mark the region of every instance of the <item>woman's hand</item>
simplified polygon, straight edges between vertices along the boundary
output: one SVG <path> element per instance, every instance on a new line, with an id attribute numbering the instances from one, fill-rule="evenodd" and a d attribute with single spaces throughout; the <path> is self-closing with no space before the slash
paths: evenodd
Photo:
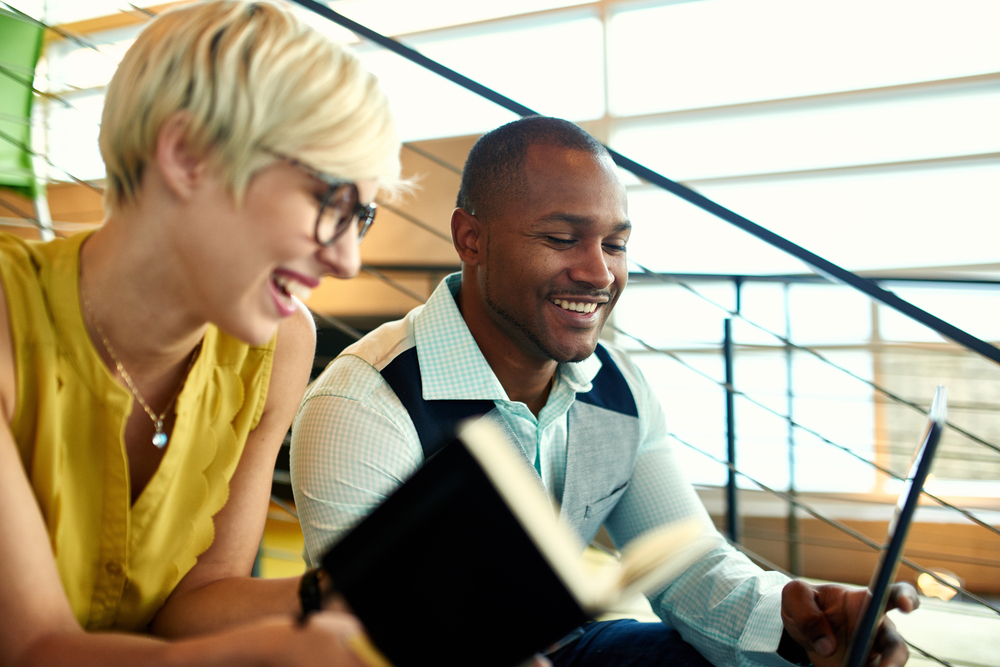
<path id="1" fill-rule="evenodd" d="M 343 612 L 321 611 L 311 615 L 305 624 L 299 625 L 293 621 L 281 621 L 275 624 L 273 640 L 263 636 L 262 653 L 271 656 L 270 664 L 279 667 L 333 667 L 374 667 L 359 656 L 365 649 L 357 650 L 353 647 L 368 642 L 360 623 L 356 618 Z"/>

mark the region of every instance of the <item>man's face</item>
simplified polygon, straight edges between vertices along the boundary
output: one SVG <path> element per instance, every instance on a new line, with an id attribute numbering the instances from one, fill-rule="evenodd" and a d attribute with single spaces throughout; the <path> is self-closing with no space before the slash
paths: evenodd
<path id="1" fill-rule="evenodd" d="M 486 252 L 480 267 L 479 280 L 486 311 L 493 324 L 530 359 L 566 362 L 583 360 L 593 353 L 600 333 L 627 281 L 626 246 L 630 231 L 625 190 L 610 159 L 582 151 L 544 145 L 532 145 L 528 151 L 525 172 L 526 187 L 486 223 Z"/>

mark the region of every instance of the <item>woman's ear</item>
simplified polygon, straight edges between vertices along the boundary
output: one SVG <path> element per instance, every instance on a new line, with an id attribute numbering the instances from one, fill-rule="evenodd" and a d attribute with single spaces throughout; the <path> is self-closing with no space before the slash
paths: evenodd
<path id="1" fill-rule="evenodd" d="M 481 261 L 484 248 L 486 231 L 482 222 L 476 216 L 461 208 L 456 208 L 453 212 L 451 220 L 451 227 L 453 243 L 463 264 L 468 265 L 478 265 Z"/>
<path id="2" fill-rule="evenodd" d="M 202 152 L 193 150 L 189 137 L 189 120 L 187 115 L 182 112 L 178 112 L 169 116 L 161 127 L 158 134 L 155 161 L 165 186 L 176 196 L 182 199 L 188 199 L 198 186 L 207 168 L 207 162 Z"/>

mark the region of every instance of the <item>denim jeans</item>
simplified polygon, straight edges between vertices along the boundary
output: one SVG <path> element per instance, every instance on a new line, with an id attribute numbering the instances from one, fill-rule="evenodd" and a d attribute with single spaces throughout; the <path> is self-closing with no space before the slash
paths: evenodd
<path id="1" fill-rule="evenodd" d="M 649 665 L 662 665 L 672 667 L 713 667 L 710 663 L 680 637 L 677 632 L 660 623 L 643 623 L 629 619 L 591 623 L 584 626 L 581 638 L 547 655 L 555 667 L 637 667 Z"/>

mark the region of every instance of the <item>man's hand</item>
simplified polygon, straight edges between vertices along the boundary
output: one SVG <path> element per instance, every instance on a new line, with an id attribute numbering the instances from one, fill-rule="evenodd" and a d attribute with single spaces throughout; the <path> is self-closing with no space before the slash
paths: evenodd
<path id="1" fill-rule="evenodd" d="M 804 648 L 815 667 L 840 667 L 843 663 L 852 633 L 862 614 L 871 594 L 864 588 L 850 588 L 839 585 L 813 585 L 794 579 L 783 588 L 781 612 L 784 627 L 790 636 Z M 871 657 L 878 656 L 877 667 L 902 667 L 910 656 L 904 640 L 887 617 L 883 616 L 872 648 Z M 887 609 L 899 609 L 907 614 L 920 604 L 915 590 L 910 584 L 898 583 L 891 588 Z"/>

